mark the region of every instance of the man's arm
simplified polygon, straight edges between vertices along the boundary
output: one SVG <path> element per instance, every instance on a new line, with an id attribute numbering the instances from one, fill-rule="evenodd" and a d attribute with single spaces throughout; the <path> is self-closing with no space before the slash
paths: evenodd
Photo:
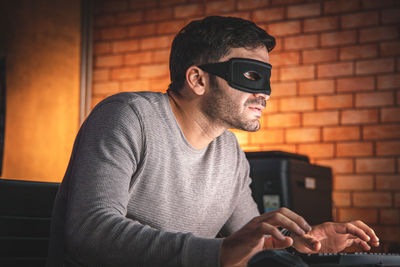
<path id="1" fill-rule="evenodd" d="M 69 257 L 80 264 L 94 266 L 218 266 L 218 255 L 222 240 L 198 238 L 189 233 L 172 233 L 152 228 L 126 217 L 128 204 L 130 197 L 129 190 L 135 183 L 135 173 L 140 170 L 140 161 L 145 153 L 152 153 L 143 146 L 142 125 L 138 117 L 129 105 L 116 102 L 104 104 L 93 112 L 83 126 L 80 138 L 76 143 L 70 169 L 68 200 L 65 225 L 66 251 Z"/>

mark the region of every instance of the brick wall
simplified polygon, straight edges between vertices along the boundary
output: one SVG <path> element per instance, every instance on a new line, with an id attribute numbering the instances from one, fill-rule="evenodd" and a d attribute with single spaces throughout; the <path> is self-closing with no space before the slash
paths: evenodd
<path id="1" fill-rule="evenodd" d="M 346 221 L 359 218 L 374 226 L 384 242 L 385 249 L 393 242 L 400 243 L 400 37 L 400 2 L 393 0 L 338 0 L 316 1 L 294 0 L 229 0 L 217 1 L 183 0 L 163 0 L 127 1 L 96 1 L 94 29 L 94 58 L 93 105 L 108 95 L 124 91 L 136 91 L 140 90 L 165 91 L 169 82 L 168 62 L 170 43 L 179 29 L 191 20 L 213 14 L 237 16 L 252 20 L 277 38 L 277 46 L 271 54 L 272 72 L 272 96 L 262 120 L 262 129 L 255 133 L 234 131 L 245 151 L 278 150 L 307 154 L 314 163 L 331 166 L 334 173 L 334 216 L 337 221 Z"/>

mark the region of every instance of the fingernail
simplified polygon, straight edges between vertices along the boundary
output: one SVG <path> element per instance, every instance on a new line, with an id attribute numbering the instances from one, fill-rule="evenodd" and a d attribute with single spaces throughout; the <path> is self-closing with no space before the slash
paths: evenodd
<path id="1" fill-rule="evenodd" d="M 307 232 L 309 232 L 313 229 L 312 228 L 309 224 L 306 224 L 305 227 L 307 230 Z"/>

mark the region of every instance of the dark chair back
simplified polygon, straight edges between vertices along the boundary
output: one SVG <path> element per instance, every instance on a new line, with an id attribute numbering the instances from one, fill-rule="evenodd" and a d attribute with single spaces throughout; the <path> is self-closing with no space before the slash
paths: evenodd
<path id="1" fill-rule="evenodd" d="M 31 267 L 40 266 L 45 266 L 47 255 L 50 229 L 51 215 L 55 198 L 59 185 L 58 183 L 35 182 L 29 181 L 12 180 L 0 179 L 0 266 L 27 266 Z"/>

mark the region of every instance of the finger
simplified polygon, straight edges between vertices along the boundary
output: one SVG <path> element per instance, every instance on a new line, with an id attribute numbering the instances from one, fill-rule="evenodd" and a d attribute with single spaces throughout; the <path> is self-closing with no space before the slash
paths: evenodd
<path id="1" fill-rule="evenodd" d="M 358 220 L 351 222 L 351 223 L 362 229 L 370 238 L 370 243 L 376 246 L 377 244 L 379 247 L 379 239 L 372 228 L 371 228 L 363 222 L 359 220 Z"/>
<path id="2" fill-rule="evenodd" d="M 370 238 L 362 229 L 351 223 L 345 223 L 344 226 L 344 231 L 341 233 L 345 234 L 348 233 L 353 235 L 367 242 L 371 239 Z"/>
<path id="3" fill-rule="evenodd" d="M 292 232 L 297 234 L 300 235 L 304 235 L 305 231 L 295 222 L 281 213 L 277 212 L 278 213 L 272 213 L 265 217 L 263 221 L 264 222 L 266 222 L 275 226 L 278 226 L 286 228 Z"/>
<path id="4" fill-rule="evenodd" d="M 264 241 L 264 249 L 283 249 L 289 247 L 293 245 L 293 239 L 289 237 L 285 237 L 285 239 L 283 240 L 279 240 L 274 238 L 270 236 L 271 237 L 266 237 Z"/>
<path id="5" fill-rule="evenodd" d="M 264 222 L 263 222 L 259 224 L 258 229 L 258 234 L 261 235 L 269 235 L 277 239 L 282 241 L 285 240 L 285 236 L 280 232 L 278 228 L 268 223 Z"/>
<path id="6" fill-rule="evenodd" d="M 278 211 L 293 221 L 298 225 L 307 233 L 311 231 L 312 229 L 311 227 L 303 217 L 294 212 L 287 208 L 283 207 L 281 207 Z"/>
<path id="7" fill-rule="evenodd" d="M 310 236 L 311 237 L 300 237 L 302 238 L 305 245 L 308 248 L 313 252 L 318 252 L 321 248 L 321 243 L 316 239 Z"/>
<path id="8" fill-rule="evenodd" d="M 371 248 L 368 244 L 368 243 L 362 240 L 358 239 L 359 240 L 355 240 L 354 242 L 361 250 L 365 251 L 369 251 Z"/>

